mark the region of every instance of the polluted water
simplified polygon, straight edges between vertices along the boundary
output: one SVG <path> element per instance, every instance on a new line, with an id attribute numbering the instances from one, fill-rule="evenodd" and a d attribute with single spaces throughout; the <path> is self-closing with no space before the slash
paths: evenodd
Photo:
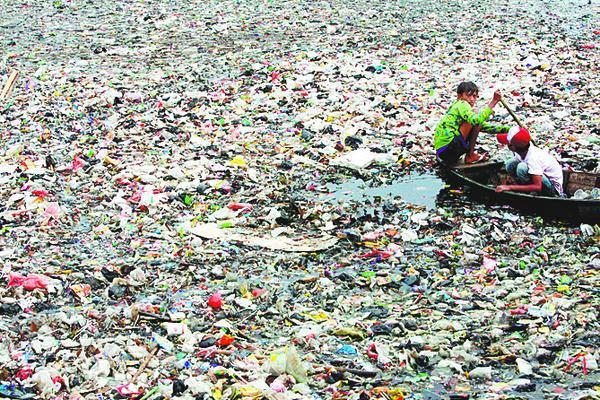
<path id="1" fill-rule="evenodd" d="M 438 181 L 432 132 L 455 98 L 460 81 L 474 81 L 481 90 L 474 108 L 482 111 L 497 88 L 533 136 L 564 168 L 599 173 L 599 1 L 368 0 L 161 1 L 4 0 L 0 8 L 0 398 L 56 400 L 213 400 L 596 399 L 599 395 L 600 226 L 545 221 L 507 206 L 476 203 L 462 187 L 447 187 Z M 513 155 L 490 134 L 480 133 L 476 148 L 500 163 Z M 489 122 L 514 126 L 515 122 L 499 104 Z M 598 193 L 587 189 L 577 197 L 593 199 Z"/>
<path id="2" fill-rule="evenodd" d="M 320 200 L 334 200 L 338 202 L 352 201 L 362 203 L 369 203 L 385 199 L 398 197 L 407 203 L 424 206 L 428 209 L 434 208 L 436 204 L 436 200 L 440 191 L 445 185 L 443 181 L 435 175 L 429 174 L 424 174 L 420 175 L 410 175 L 406 177 L 395 180 L 387 184 L 383 184 L 375 185 L 371 182 L 366 182 L 359 178 L 352 178 L 340 184 L 327 183 L 326 188 L 330 193 L 321 197 Z"/>

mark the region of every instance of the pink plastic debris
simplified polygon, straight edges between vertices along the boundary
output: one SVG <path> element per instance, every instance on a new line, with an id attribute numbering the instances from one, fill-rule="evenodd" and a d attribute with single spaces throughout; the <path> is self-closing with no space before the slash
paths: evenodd
<path id="1" fill-rule="evenodd" d="M 59 204 L 56 202 L 52 202 L 50 203 L 49 203 L 44 212 L 44 216 L 49 219 L 55 219 L 55 220 L 59 218 L 61 210 Z"/>
<path id="2" fill-rule="evenodd" d="M 22 286 L 26 290 L 31 291 L 37 289 L 47 289 L 49 283 L 49 279 L 47 276 L 38 274 L 30 274 L 26 276 L 16 273 L 10 273 L 9 278 L 8 287 L 15 287 Z"/>
<path id="3" fill-rule="evenodd" d="M 80 169 L 84 167 L 84 164 L 82 160 L 76 156 L 75 156 L 72 163 L 71 168 L 72 171 L 75 172 Z"/>
<path id="4" fill-rule="evenodd" d="M 131 399 L 135 398 L 143 393 L 135 384 L 131 383 L 127 383 L 122 385 L 121 385 L 116 388 L 117 392 L 123 397 L 128 397 Z"/>
<path id="5" fill-rule="evenodd" d="M 493 272 L 498 264 L 498 261 L 495 260 L 486 256 L 484 256 L 482 266 L 486 269 L 487 273 L 489 273 Z"/>
<path id="6" fill-rule="evenodd" d="M 271 383 L 270 387 L 274 392 L 281 393 L 285 392 L 287 389 L 283 383 L 278 381 L 275 381 Z"/>

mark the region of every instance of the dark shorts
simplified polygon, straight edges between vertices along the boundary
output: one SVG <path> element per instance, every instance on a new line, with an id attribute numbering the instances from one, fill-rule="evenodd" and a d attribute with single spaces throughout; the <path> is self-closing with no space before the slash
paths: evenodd
<path id="1" fill-rule="evenodd" d="M 456 163 L 462 155 L 467 153 L 469 144 L 459 133 L 449 144 L 438 149 L 436 152 L 437 157 L 445 163 L 452 164 Z"/>

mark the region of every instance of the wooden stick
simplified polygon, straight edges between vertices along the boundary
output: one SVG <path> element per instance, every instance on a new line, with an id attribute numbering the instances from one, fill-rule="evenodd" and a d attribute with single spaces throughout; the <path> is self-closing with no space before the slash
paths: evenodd
<path id="1" fill-rule="evenodd" d="M 525 128 L 525 127 L 523 124 L 519 119 L 502 98 L 500 99 L 501 103 L 517 123 L 520 127 Z"/>
<path id="2" fill-rule="evenodd" d="M 513 118 L 518 125 L 522 128 L 527 129 L 524 125 L 516 115 L 506 103 L 503 98 L 500 99 L 501 103 L 504 107 L 509 113 Z M 531 142 L 534 146 L 535 144 L 535 142 L 533 138 L 531 138 Z"/>
<path id="3" fill-rule="evenodd" d="M 10 75 L 0 95 L 0 100 L 2 100 L 8 97 L 13 88 L 19 73 L 17 70 L 13 70 Z"/>
<path id="4" fill-rule="evenodd" d="M 139 376 L 145 369 L 152 358 L 157 352 L 159 350 L 159 346 L 155 346 L 146 357 L 143 362 L 140 366 L 138 370 L 134 375 L 131 381 L 131 383 L 135 383 L 135 382 Z"/>

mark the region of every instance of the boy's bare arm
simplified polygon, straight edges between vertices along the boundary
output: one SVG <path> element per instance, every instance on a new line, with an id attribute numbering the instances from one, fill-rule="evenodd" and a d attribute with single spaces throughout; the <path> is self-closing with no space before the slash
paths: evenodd
<path id="1" fill-rule="evenodd" d="M 524 185 L 500 185 L 496 187 L 496 192 L 510 191 L 525 192 L 541 192 L 543 187 L 542 182 L 542 175 L 531 175 L 531 183 Z"/>
<path id="2" fill-rule="evenodd" d="M 492 99 L 488 105 L 489 108 L 493 110 L 494 108 L 501 99 L 502 97 L 500 91 L 495 91 Z"/>

